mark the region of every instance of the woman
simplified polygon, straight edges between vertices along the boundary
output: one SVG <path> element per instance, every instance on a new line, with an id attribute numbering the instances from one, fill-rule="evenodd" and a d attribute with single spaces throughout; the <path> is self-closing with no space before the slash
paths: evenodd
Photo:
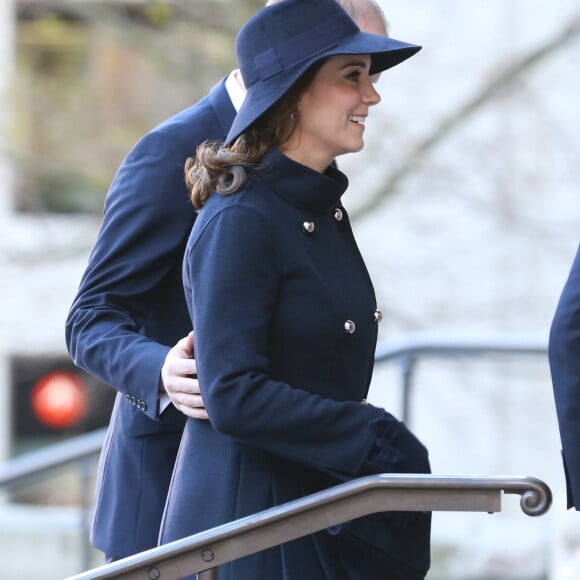
<path id="1" fill-rule="evenodd" d="M 361 150 L 368 111 L 381 100 L 370 77 L 412 56 L 420 47 L 362 32 L 334 0 L 286 0 L 259 11 L 240 31 L 235 48 L 248 93 L 224 144 L 203 145 L 186 168 L 194 205 L 201 210 L 189 239 L 184 262 L 185 291 L 196 334 L 196 354 L 200 383 L 210 422 L 188 420 L 178 456 L 160 537 L 164 543 L 295 499 L 353 477 L 382 472 L 429 472 L 428 454 L 420 442 L 393 416 L 364 402 L 371 378 L 379 315 L 373 289 L 340 200 L 349 182 L 332 163 L 337 155 Z M 363 518 L 357 537 L 347 527 L 320 532 L 238 560 L 220 568 L 219 580 L 327 580 L 423 578 L 428 567 L 429 516 L 424 514 L 398 518 Z M 360 543 L 365 534 L 381 537 L 381 551 Z"/>

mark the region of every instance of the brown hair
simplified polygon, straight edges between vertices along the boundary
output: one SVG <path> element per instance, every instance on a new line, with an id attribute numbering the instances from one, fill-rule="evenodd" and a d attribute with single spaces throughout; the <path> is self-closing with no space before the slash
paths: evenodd
<path id="1" fill-rule="evenodd" d="M 214 191 L 224 195 L 232 194 L 239 190 L 246 181 L 247 171 L 256 168 L 269 150 L 286 142 L 296 130 L 296 122 L 290 117 L 296 110 L 298 101 L 326 59 L 321 59 L 306 71 L 281 99 L 262 115 L 243 133 L 227 147 L 220 141 L 206 141 L 198 146 L 195 158 L 188 158 L 185 165 L 186 184 L 191 193 L 190 198 L 195 208 L 200 209 Z"/>

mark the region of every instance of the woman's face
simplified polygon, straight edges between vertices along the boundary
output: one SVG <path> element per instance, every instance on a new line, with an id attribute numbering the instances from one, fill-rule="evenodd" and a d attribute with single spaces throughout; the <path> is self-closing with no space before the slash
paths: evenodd
<path id="1" fill-rule="evenodd" d="M 370 106 L 377 104 L 380 100 L 380 96 L 376 91 L 369 75 L 371 60 L 370 55 L 337 55 L 329 58 L 322 66 L 308 87 L 304 90 L 297 104 L 298 118 L 296 122 L 296 129 L 291 136 L 280 148 L 283 153 L 293 159 L 318 171 L 324 171 L 336 156 L 361 150 L 364 144 L 363 135 Z"/>

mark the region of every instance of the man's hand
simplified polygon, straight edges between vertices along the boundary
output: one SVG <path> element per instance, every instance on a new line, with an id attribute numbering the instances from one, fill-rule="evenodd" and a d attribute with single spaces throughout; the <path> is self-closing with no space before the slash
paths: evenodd
<path id="1" fill-rule="evenodd" d="M 198 419 L 209 419 L 201 396 L 197 374 L 196 362 L 194 358 L 194 334 L 192 330 L 188 336 L 183 338 L 171 349 L 167 355 L 161 371 L 161 379 L 163 388 L 176 408 L 187 416 Z"/>

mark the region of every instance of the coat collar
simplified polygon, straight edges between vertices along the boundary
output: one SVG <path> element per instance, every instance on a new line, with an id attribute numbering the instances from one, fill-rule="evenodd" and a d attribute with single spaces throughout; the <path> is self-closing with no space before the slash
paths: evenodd
<path id="1" fill-rule="evenodd" d="M 319 212 L 340 203 L 340 199 L 348 186 L 348 178 L 332 164 L 323 174 L 292 160 L 275 148 L 268 152 L 255 173 L 256 179 L 266 182 L 268 189 L 281 197 L 294 206 L 306 211 Z"/>
<path id="2" fill-rule="evenodd" d="M 208 97 L 217 117 L 224 135 L 227 134 L 233 122 L 233 120 L 236 114 L 232 101 L 226 89 L 225 85 L 227 77 L 225 77 L 209 91 Z"/>

